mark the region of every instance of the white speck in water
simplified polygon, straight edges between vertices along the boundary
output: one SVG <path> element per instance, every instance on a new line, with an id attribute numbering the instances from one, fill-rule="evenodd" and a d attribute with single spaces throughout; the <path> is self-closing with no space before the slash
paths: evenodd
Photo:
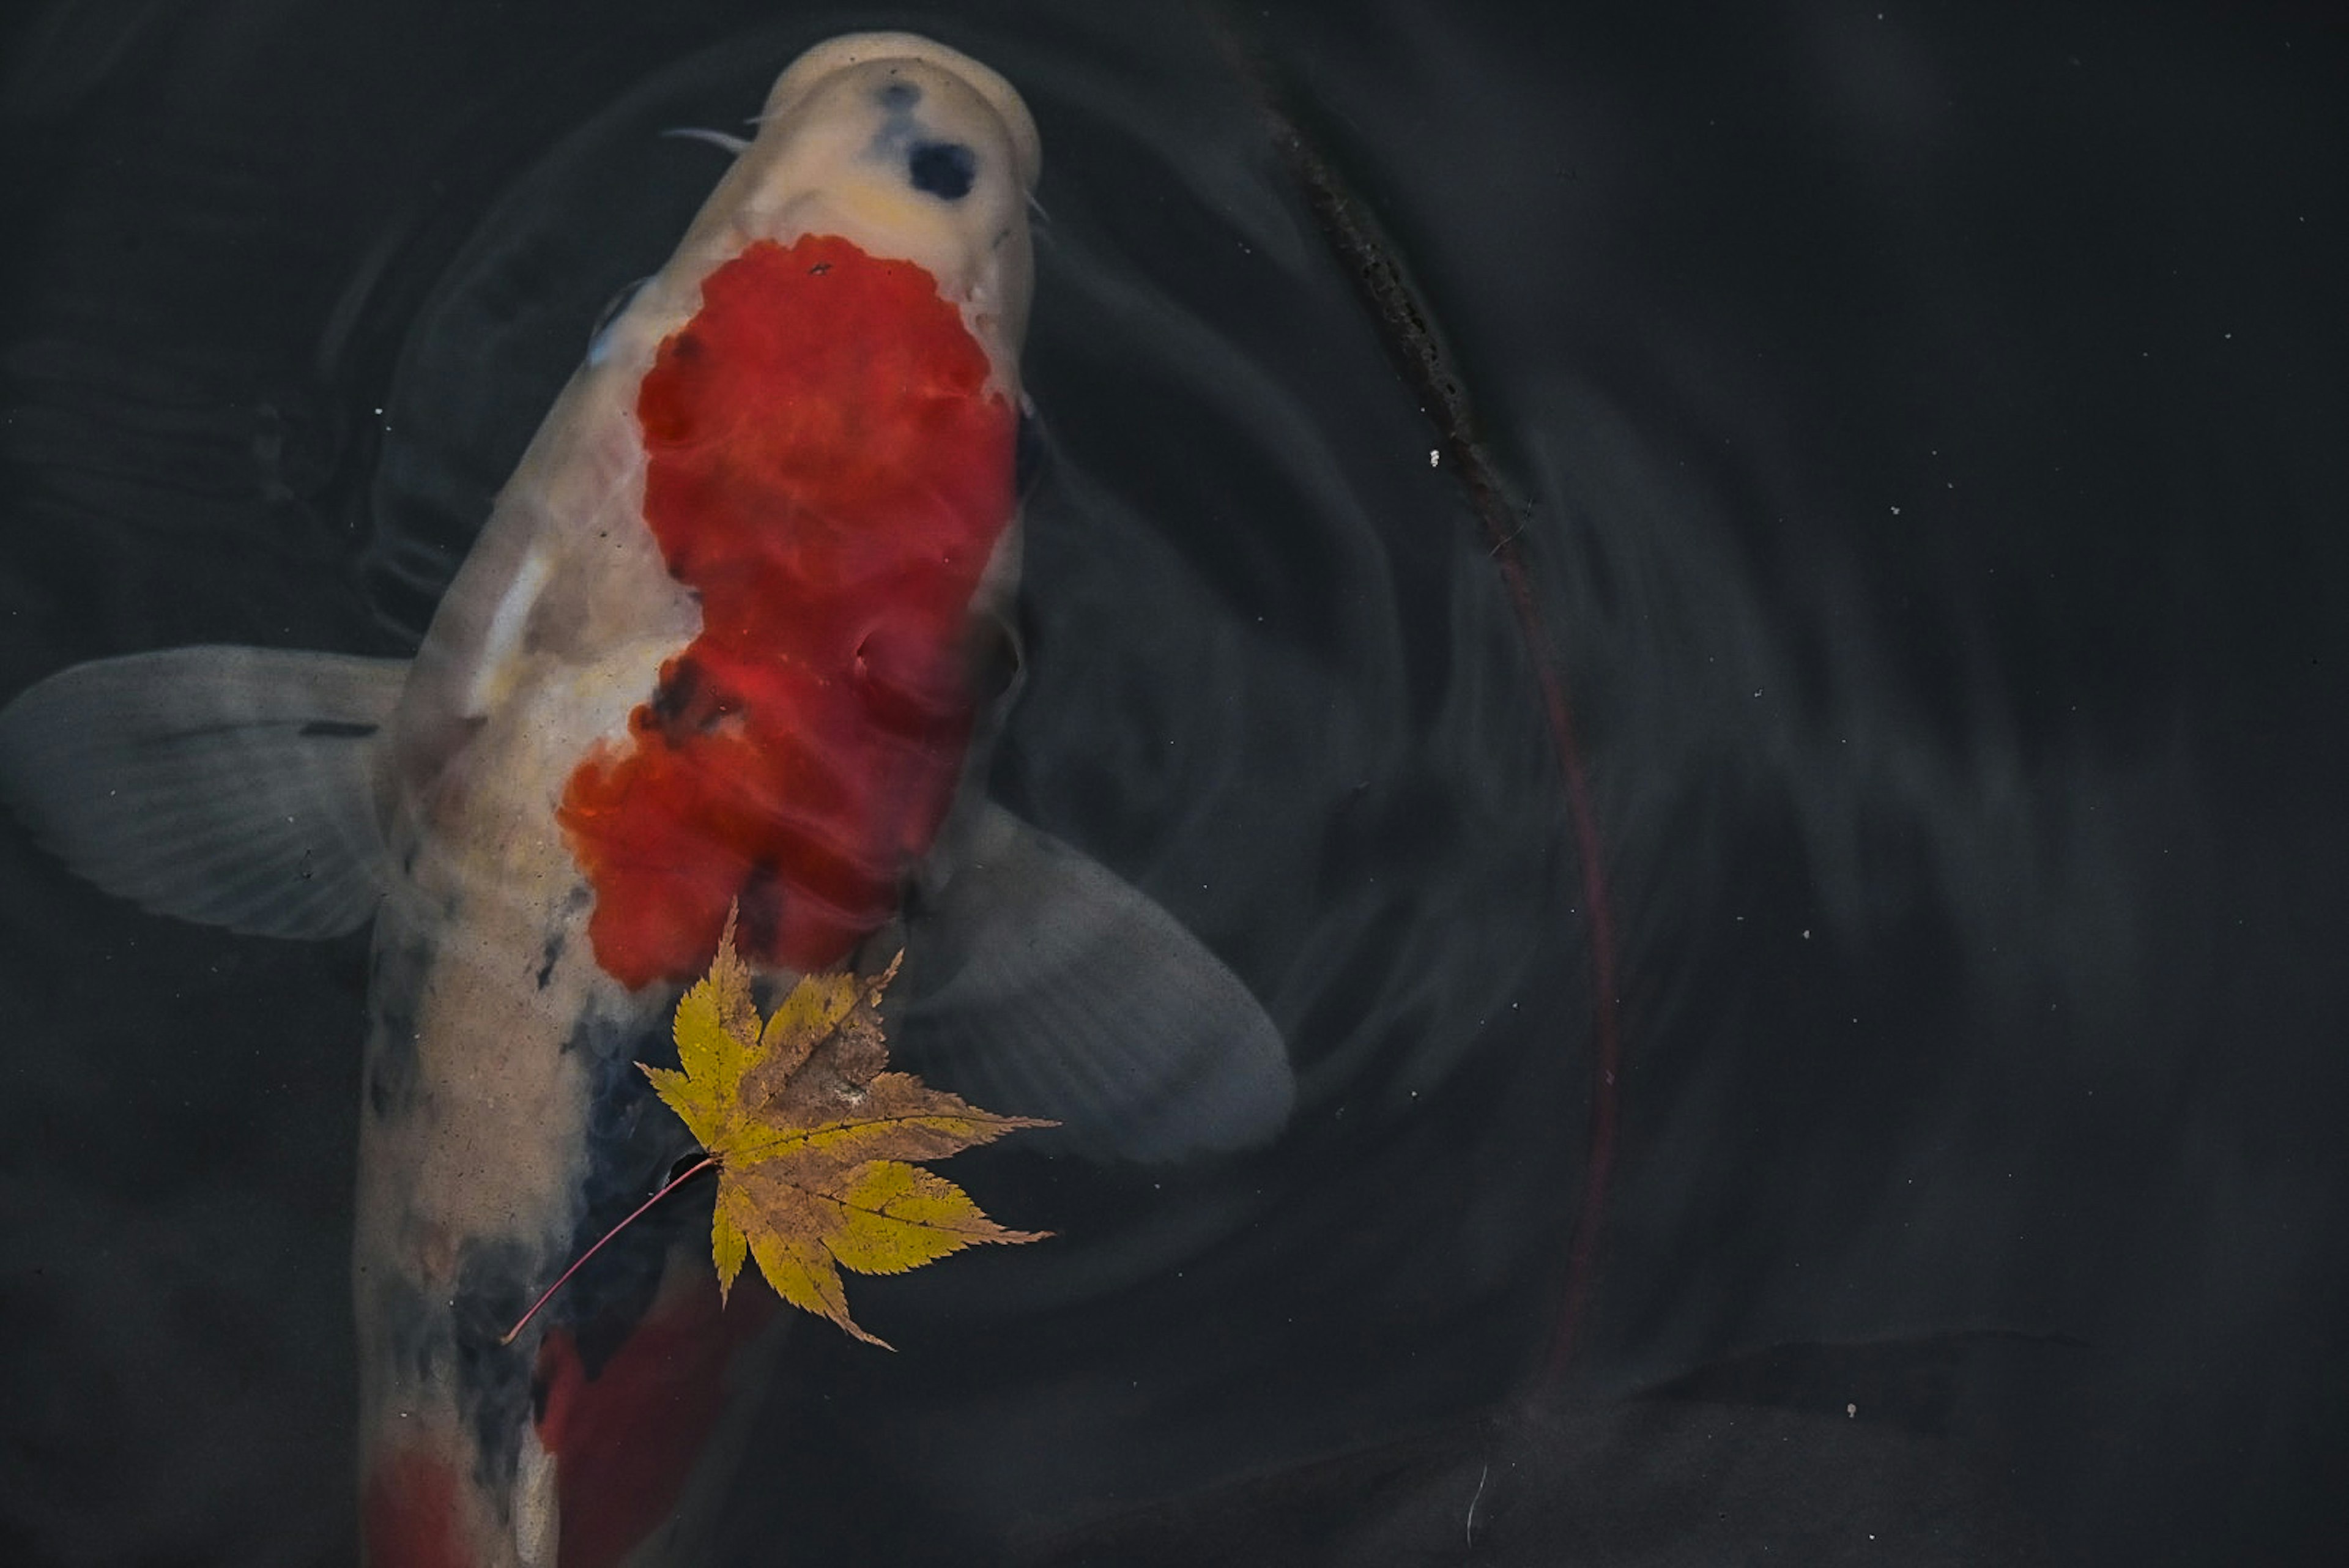
<path id="1" fill-rule="evenodd" d="M 1432 449 L 1429 453 L 1429 463 L 1432 470 L 1440 465 L 1440 450 Z"/>

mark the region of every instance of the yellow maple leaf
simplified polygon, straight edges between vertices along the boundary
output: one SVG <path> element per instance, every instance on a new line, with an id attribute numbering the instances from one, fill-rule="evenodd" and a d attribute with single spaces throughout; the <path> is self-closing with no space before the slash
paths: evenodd
<path id="1" fill-rule="evenodd" d="M 874 1274 L 903 1272 L 978 1242 L 1026 1242 L 1049 1233 L 1009 1231 L 989 1219 L 960 1188 L 912 1162 L 937 1159 L 1016 1130 L 1055 1123 L 988 1113 L 908 1074 L 886 1071 L 887 1046 L 874 1005 L 896 973 L 902 953 L 877 977 L 823 973 L 802 979 L 763 1022 L 750 992 L 750 975 L 734 948 L 731 911 L 710 970 L 680 999 L 672 1025 L 681 1069 L 639 1065 L 719 1168 L 711 1245 L 723 1298 L 749 1255 L 783 1300 L 828 1318 L 858 1339 L 885 1345 L 850 1317 L 840 1268 Z"/>

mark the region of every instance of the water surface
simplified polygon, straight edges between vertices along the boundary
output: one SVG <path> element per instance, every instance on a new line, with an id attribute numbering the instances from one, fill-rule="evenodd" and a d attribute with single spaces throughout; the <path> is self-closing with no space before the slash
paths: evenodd
<path id="1" fill-rule="evenodd" d="M 0 691 L 84 658 L 199 640 L 399 653 L 611 298 L 659 264 L 723 161 L 671 127 L 735 128 L 800 47 L 848 26 L 915 24 L 1000 67 L 1030 97 L 1047 146 L 1030 381 L 1049 444 L 1030 511 L 1029 684 L 999 752 L 998 794 L 1146 887 L 1235 966 L 1288 1034 L 1301 1080 L 1293 1128 L 1260 1155 L 1177 1169 L 1103 1168 L 1001 1148 L 957 1162 L 982 1199 L 1062 1239 L 857 1287 L 885 1357 L 810 1324 L 792 1339 L 731 1534 L 740 1562 L 1529 1561 L 1682 1562 L 1767 1545 L 1806 1560 L 2333 1561 L 2349 1428 L 2344 1235 L 2343 753 L 2343 39 L 2308 9 L 2181 8 L 2122 26 L 2091 6 L 2002 21 L 1907 6 L 1678 7 L 1637 22 L 1499 5 L 1109 8 L 1038 4 L 889 14 L 731 5 L 284 4 L 50 6 L 7 33 L 0 97 L 14 238 L 0 290 Z M 0 1543 L 25 1563 L 341 1563 L 353 1538 L 346 1269 L 364 942 L 295 947 L 171 925 L 82 887 L 13 831 L 3 834 Z M 1521 516 L 1513 545 L 1550 646 L 1536 649 L 1433 423 L 1274 145 L 1234 40 L 1381 224 L 1436 320 Z M 1622 1069 L 1599 1085 L 1592 887 L 1543 705 L 1542 667 L 1562 680 L 1594 816 Z M 1566 1263 L 1605 1106 L 1614 1151 L 1591 1267 Z"/>

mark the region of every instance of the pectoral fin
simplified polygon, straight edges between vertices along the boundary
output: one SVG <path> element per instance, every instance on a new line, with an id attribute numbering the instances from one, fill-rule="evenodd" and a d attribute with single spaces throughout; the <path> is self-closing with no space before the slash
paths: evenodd
<path id="1" fill-rule="evenodd" d="M 1061 1128 L 1023 1137 L 1023 1144 L 1099 1157 L 1160 1161 L 1264 1143 L 1281 1128 L 1294 1102 L 1294 1080 L 1280 1034 L 1240 980 L 1162 908 L 1104 867 L 992 805 L 978 823 L 967 857 L 908 931 L 911 1002 L 898 1040 L 904 1054 L 927 1077 L 997 1112 L 1057 1118 Z"/>
<path id="2" fill-rule="evenodd" d="M 356 929 L 373 914 L 380 888 L 382 851 L 374 783 L 377 746 L 407 676 L 406 662 L 236 647 L 193 647 L 83 663 L 41 681 L 0 711 L 0 795 L 40 841 L 88 879 L 150 910 L 247 933 L 323 938 Z"/>

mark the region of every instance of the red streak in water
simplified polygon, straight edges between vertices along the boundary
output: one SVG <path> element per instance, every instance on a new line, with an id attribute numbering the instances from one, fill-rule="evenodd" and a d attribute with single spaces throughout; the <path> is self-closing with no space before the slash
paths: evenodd
<path id="1" fill-rule="evenodd" d="M 705 1266 L 668 1291 L 606 1362 L 591 1376 L 567 1327 L 550 1332 L 540 1349 L 535 1374 L 545 1395 L 537 1433 L 554 1459 L 560 1501 L 559 1561 L 563 1568 L 611 1568 L 672 1514 L 726 1407 L 726 1371 L 734 1353 L 771 1320 L 773 1299 L 753 1290 L 723 1313 L 714 1276 Z"/>
<path id="2" fill-rule="evenodd" d="M 472 1568 L 472 1559 L 461 1537 L 457 1520 L 458 1477 L 440 1460 L 412 1449 L 394 1452 L 375 1465 L 367 1480 L 362 1504 L 362 1524 L 368 1568 Z"/>
<path id="3" fill-rule="evenodd" d="M 971 724 L 965 638 L 972 594 L 1013 510 L 1014 413 L 1003 394 L 988 391 L 988 358 L 925 269 L 874 258 L 837 236 L 806 236 L 790 246 L 756 243 L 707 276 L 699 313 L 660 347 L 636 402 L 647 460 L 645 514 L 671 573 L 700 597 L 702 632 L 661 670 L 657 693 L 631 715 L 628 743 L 590 755 L 571 776 L 558 816 L 597 897 L 590 930 L 599 965 L 629 986 L 690 980 L 709 961 L 730 903 L 740 900 L 745 956 L 806 971 L 831 966 L 895 912 L 905 870 L 933 839 L 957 784 Z"/>

